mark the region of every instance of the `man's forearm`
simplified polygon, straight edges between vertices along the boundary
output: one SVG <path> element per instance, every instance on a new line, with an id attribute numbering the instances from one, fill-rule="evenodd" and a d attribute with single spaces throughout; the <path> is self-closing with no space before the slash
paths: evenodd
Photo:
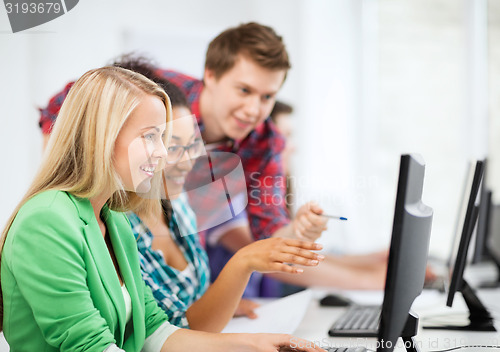
<path id="1" fill-rule="evenodd" d="M 272 237 L 293 238 L 296 238 L 295 234 L 294 234 L 292 222 L 282 227 L 276 231 L 270 236 Z"/>

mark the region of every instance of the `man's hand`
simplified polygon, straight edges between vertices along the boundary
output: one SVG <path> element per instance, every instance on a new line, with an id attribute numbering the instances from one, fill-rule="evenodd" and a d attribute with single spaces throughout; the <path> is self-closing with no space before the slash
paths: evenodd
<path id="1" fill-rule="evenodd" d="M 323 231 L 327 229 L 328 218 L 321 216 L 323 210 L 316 202 L 308 202 L 300 207 L 295 217 L 292 222 L 293 235 L 298 239 L 314 241 L 320 237 Z"/>

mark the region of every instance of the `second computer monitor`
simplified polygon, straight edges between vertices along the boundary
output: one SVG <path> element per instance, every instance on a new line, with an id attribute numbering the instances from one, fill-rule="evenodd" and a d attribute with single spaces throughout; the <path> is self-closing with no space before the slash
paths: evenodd
<path id="1" fill-rule="evenodd" d="M 474 175 L 470 187 L 470 194 L 467 204 L 467 208 L 458 247 L 453 254 L 451 277 L 447 301 L 447 306 L 451 307 L 453 303 L 454 297 L 456 292 L 461 292 L 468 307 L 470 312 L 469 320 L 471 324 L 464 326 L 444 326 L 443 329 L 451 329 L 481 331 L 496 331 L 493 324 L 493 320 L 487 309 L 481 302 L 473 290 L 468 284 L 464 278 L 464 271 L 466 266 L 468 253 L 472 235 L 477 223 L 479 211 L 478 199 L 478 195 L 484 173 L 484 165 L 482 161 L 477 161 L 475 167 Z"/>
<path id="2" fill-rule="evenodd" d="M 408 313 L 414 300 L 422 291 L 425 278 L 425 274 L 429 245 L 433 212 L 431 208 L 422 203 L 422 195 L 425 166 L 424 162 L 420 156 L 413 154 L 411 155 L 402 155 L 400 169 L 388 266 L 386 284 L 379 331 L 377 352 L 384 352 L 393 350 L 400 335 L 407 346 L 407 340 L 413 347 L 412 338 L 416 333 L 418 319 Z"/>

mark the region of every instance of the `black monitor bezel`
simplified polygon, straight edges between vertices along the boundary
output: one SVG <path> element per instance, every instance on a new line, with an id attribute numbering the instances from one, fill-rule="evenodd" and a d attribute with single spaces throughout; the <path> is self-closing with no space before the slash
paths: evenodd
<path id="1" fill-rule="evenodd" d="M 481 185 L 479 191 L 479 212 L 476 231 L 472 238 L 474 239 L 473 246 L 472 263 L 474 264 L 486 261 L 490 259 L 488 248 L 488 240 L 490 228 L 489 224 L 490 220 L 492 200 L 492 191 L 488 188 L 487 181 L 488 163 L 487 159 L 483 159 L 484 167 Z"/>
<path id="2" fill-rule="evenodd" d="M 446 305 L 452 308 L 455 293 L 460 291 L 464 281 L 463 276 L 467 261 L 468 250 L 474 229 L 477 222 L 478 208 L 476 204 L 484 172 L 484 165 L 483 161 L 479 160 L 476 163 L 474 174 L 470 190 L 468 202 L 458 249 L 455 258 L 454 262 L 450 268 L 451 276 L 450 283 L 448 289 L 448 293 Z"/>

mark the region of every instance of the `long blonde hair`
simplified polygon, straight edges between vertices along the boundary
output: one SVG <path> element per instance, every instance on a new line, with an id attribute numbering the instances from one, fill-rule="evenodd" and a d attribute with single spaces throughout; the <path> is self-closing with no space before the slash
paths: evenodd
<path id="1" fill-rule="evenodd" d="M 72 87 L 62 106 L 55 124 L 40 167 L 31 186 L 9 219 L 0 239 L 0 257 L 4 246 L 8 232 L 19 210 L 29 199 L 42 192 L 50 190 L 62 190 L 82 198 L 91 198 L 116 189 L 107 203 L 110 209 L 121 211 L 128 210 L 145 212 L 150 211 L 157 213 L 160 208 L 159 193 L 162 188 L 161 172 L 157 173 L 151 181 L 151 191 L 140 196 L 132 192 L 125 191 L 113 163 L 115 141 L 123 125 L 134 109 L 145 95 L 153 95 L 159 97 L 165 105 L 167 130 L 165 139 L 170 138 L 171 131 L 169 129 L 172 116 L 170 100 L 166 94 L 156 83 L 137 73 L 117 67 L 104 67 L 86 72 Z M 3 300 L 0 286 L 0 332 L 3 327 Z M 167 140 L 163 141 L 167 146 Z"/>

